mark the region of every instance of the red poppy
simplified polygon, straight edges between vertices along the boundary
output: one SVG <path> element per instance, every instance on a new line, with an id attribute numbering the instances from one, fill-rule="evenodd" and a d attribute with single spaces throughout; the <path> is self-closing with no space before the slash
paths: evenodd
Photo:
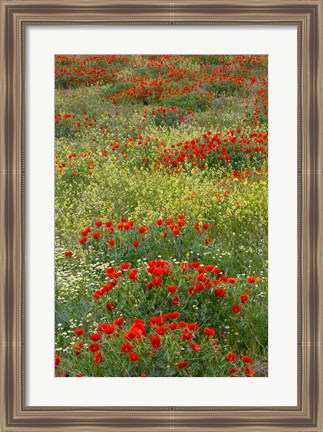
<path id="1" fill-rule="evenodd" d="M 182 268 L 182 273 L 184 273 L 190 268 L 190 264 L 186 262 L 182 262 L 181 264 Z"/>
<path id="2" fill-rule="evenodd" d="M 100 291 L 101 291 L 102 295 L 106 293 L 106 292 L 111 290 L 113 289 L 113 285 L 110 283 L 108 284 L 103 286 Z"/>
<path id="3" fill-rule="evenodd" d="M 179 329 L 180 328 L 186 328 L 187 327 L 187 323 L 182 321 L 178 324 Z"/>
<path id="4" fill-rule="evenodd" d="M 115 304 L 112 302 L 107 302 L 106 305 L 106 309 L 110 311 L 114 309 L 115 308 Z"/>
<path id="5" fill-rule="evenodd" d="M 155 276 L 159 276 L 163 275 L 164 271 L 163 270 L 165 269 L 159 268 L 152 268 L 154 269 L 149 268 L 146 270 L 150 272 L 148 273 L 151 273 Z"/>
<path id="6" fill-rule="evenodd" d="M 168 285 L 167 289 L 168 289 L 169 292 L 173 293 L 177 292 L 177 287 L 174 285 Z"/>
<path id="7" fill-rule="evenodd" d="M 106 227 L 109 228 L 111 228 L 113 224 L 112 223 L 111 221 L 107 221 L 106 223 Z"/>
<path id="8" fill-rule="evenodd" d="M 238 279 L 236 278 L 229 278 L 228 281 L 229 283 L 233 284 L 237 283 Z"/>
<path id="9" fill-rule="evenodd" d="M 135 240 L 133 243 L 134 248 L 135 247 L 138 247 L 139 245 L 139 241 Z"/>
<path id="10" fill-rule="evenodd" d="M 245 376 L 247 377 L 251 377 L 253 376 L 255 372 L 249 367 L 247 367 L 249 366 L 245 367 Z"/>
<path id="11" fill-rule="evenodd" d="M 196 291 L 194 286 L 192 286 L 188 288 L 188 291 L 189 295 L 193 295 L 195 292 Z"/>
<path id="12" fill-rule="evenodd" d="M 214 266 L 210 265 L 205 265 L 204 268 L 206 272 L 212 272 L 214 270 Z"/>
<path id="13" fill-rule="evenodd" d="M 214 293 L 215 295 L 223 298 L 226 297 L 227 294 L 225 289 L 223 288 L 218 288 L 214 290 Z"/>
<path id="14" fill-rule="evenodd" d="M 205 223 L 202 225 L 202 226 L 204 230 L 208 230 L 209 228 L 209 224 Z"/>
<path id="15" fill-rule="evenodd" d="M 187 326 L 189 330 L 194 331 L 198 331 L 199 327 L 197 323 L 189 323 Z"/>
<path id="16" fill-rule="evenodd" d="M 164 335 L 166 331 L 165 327 L 163 326 L 157 326 L 155 330 L 158 335 Z"/>
<path id="17" fill-rule="evenodd" d="M 205 334 L 210 337 L 213 337 L 215 333 L 215 330 L 214 329 L 206 328 L 205 327 L 204 332 Z"/>
<path id="18" fill-rule="evenodd" d="M 85 230 L 81 232 L 81 235 L 84 237 L 86 237 L 89 233 L 91 231 L 91 227 L 89 225 Z"/>
<path id="19" fill-rule="evenodd" d="M 130 343 L 126 342 L 122 344 L 121 349 L 122 352 L 125 353 L 131 352 L 132 348 L 132 345 Z"/>
<path id="20" fill-rule="evenodd" d="M 210 281 L 209 280 L 204 274 L 200 273 L 197 277 L 196 279 L 200 282 L 204 282 L 203 283 Z M 197 269 L 198 271 L 201 269 Z M 202 290 L 203 290 L 203 289 L 199 289 Z M 204 286 L 202 287 L 204 288 Z"/>
<path id="21" fill-rule="evenodd" d="M 151 336 L 150 338 L 150 342 L 152 346 L 152 348 L 157 349 L 161 348 L 162 347 L 161 343 L 160 338 L 159 336 Z"/>
<path id="22" fill-rule="evenodd" d="M 238 372 L 238 368 L 232 368 L 234 369 L 230 369 L 228 372 L 228 375 L 233 376 Z"/>
<path id="23" fill-rule="evenodd" d="M 231 309 L 232 309 L 232 312 L 236 313 L 240 313 L 242 311 L 242 307 L 236 304 L 234 304 Z"/>
<path id="24" fill-rule="evenodd" d="M 240 295 L 240 300 L 242 303 L 246 303 L 247 302 L 249 298 L 247 294 L 244 294 Z"/>
<path id="25" fill-rule="evenodd" d="M 81 244 L 85 244 L 87 241 L 87 237 L 83 237 L 79 242 Z"/>
<path id="26" fill-rule="evenodd" d="M 60 357 L 56 355 L 55 358 L 55 365 L 56 367 L 59 366 L 60 362 Z"/>
<path id="27" fill-rule="evenodd" d="M 129 263 L 122 263 L 121 265 L 120 263 L 120 267 L 122 270 L 126 270 L 130 268 L 131 264 Z"/>
<path id="28" fill-rule="evenodd" d="M 197 352 L 200 352 L 201 350 L 201 346 L 192 342 L 190 342 L 190 345 L 193 350 Z"/>
<path id="29" fill-rule="evenodd" d="M 113 275 L 115 272 L 116 268 L 114 267 L 108 267 L 110 268 L 106 268 L 106 275 L 109 276 Z"/>
<path id="30" fill-rule="evenodd" d="M 242 356 L 242 361 L 246 363 L 251 363 L 253 360 L 254 359 L 248 356 Z"/>
<path id="31" fill-rule="evenodd" d="M 114 246 L 116 243 L 114 242 L 116 241 L 112 239 L 110 240 L 106 243 L 110 246 Z"/>
<path id="32" fill-rule="evenodd" d="M 176 296 L 171 300 L 168 302 L 172 305 L 177 305 L 180 301 L 180 297 L 178 296 Z"/>
<path id="33" fill-rule="evenodd" d="M 188 366 L 188 362 L 186 361 L 185 361 L 181 363 L 177 363 L 176 366 L 180 369 L 186 368 Z"/>
<path id="34" fill-rule="evenodd" d="M 73 346 L 73 350 L 74 349 L 76 355 L 79 355 L 80 354 L 80 350 L 81 350 L 83 346 L 83 342 L 79 341 Z"/>
<path id="35" fill-rule="evenodd" d="M 256 278 L 254 277 L 248 277 L 247 280 L 248 283 L 252 284 L 256 282 Z"/>
<path id="36" fill-rule="evenodd" d="M 232 362 L 236 361 L 237 357 L 238 356 L 234 353 L 229 353 L 226 355 L 226 359 L 231 362 Z"/>
<path id="37" fill-rule="evenodd" d="M 101 338 L 102 337 L 98 334 L 93 334 L 91 335 L 90 336 L 90 340 L 94 342 L 96 342 L 100 340 Z"/>
<path id="38" fill-rule="evenodd" d="M 100 220 L 96 222 L 95 225 L 99 227 L 102 226 L 103 222 Z"/>
<path id="39" fill-rule="evenodd" d="M 137 279 L 138 275 L 137 277 L 138 270 L 137 269 L 133 269 L 128 275 L 128 278 L 132 280 Z"/>
<path id="40" fill-rule="evenodd" d="M 137 353 L 131 352 L 128 354 L 131 361 L 136 362 L 137 362 L 139 357 Z"/>
<path id="41" fill-rule="evenodd" d="M 147 232 L 147 228 L 144 226 L 140 226 L 142 227 L 139 227 L 137 231 L 139 232 L 137 233 L 143 234 Z"/>
<path id="42" fill-rule="evenodd" d="M 114 333 L 115 329 L 113 325 L 106 325 L 104 329 L 105 334 L 109 335 Z"/>
<path id="43" fill-rule="evenodd" d="M 100 347 L 100 345 L 98 344 L 91 344 L 88 348 L 88 349 L 90 352 L 94 352 L 99 351 Z"/>
<path id="44" fill-rule="evenodd" d="M 143 325 L 134 323 L 131 327 L 131 332 L 133 332 L 137 338 L 141 340 L 143 336 L 146 336 L 146 330 Z"/>
<path id="45" fill-rule="evenodd" d="M 114 321 L 114 325 L 119 326 L 121 326 L 124 322 L 124 321 L 123 317 L 121 317 L 115 320 Z"/>
<path id="46" fill-rule="evenodd" d="M 153 286 L 157 286 L 161 285 L 163 281 L 161 280 L 163 279 L 156 277 L 158 278 L 154 278 L 151 282 L 151 283 Z"/>
<path id="47" fill-rule="evenodd" d="M 101 235 L 103 233 L 99 232 L 95 232 L 97 233 L 94 233 L 92 237 L 94 238 L 92 239 L 98 239 Z"/>
<path id="48" fill-rule="evenodd" d="M 169 312 L 168 317 L 173 320 L 175 319 L 178 319 L 180 315 L 178 312 L 175 311 L 170 313 Z"/>
<path id="49" fill-rule="evenodd" d="M 184 332 L 180 334 L 182 335 L 181 336 L 183 340 L 188 340 L 192 339 L 193 336 L 192 333 L 188 332 Z"/>
<path id="50" fill-rule="evenodd" d="M 69 251 L 67 251 L 64 253 L 66 257 L 71 257 L 73 254 L 73 252 Z"/>
<path id="51" fill-rule="evenodd" d="M 80 335 L 84 334 L 84 330 L 85 329 L 81 328 L 74 331 L 74 332 L 76 336 L 82 336 Z"/>
<path id="52" fill-rule="evenodd" d="M 145 325 L 145 320 L 136 318 L 133 320 L 133 322 L 135 325 L 139 325 L 141 326 Z"/>
<path id="53" fill-rule="evenodd" d="M 93 361 L 94 361 L 95 364 L 98 364 L 102 362 L 103 358 L 101 352 L 97 352 L 95 356 Z"/>
<path id="54" fill-rule="evenodd" d="M 137 336 L 136 332 L 132 331 L 130 331 L 124 334 L 124 339 L 129 340 L 135 339 Z"/>
<path id="55" fill-rule="evenodd" d="M 169 329 L 171 330 L 175 330 L 177 328 L 177 324 L 175 323 L 173 323 L 169 325 Z"/>

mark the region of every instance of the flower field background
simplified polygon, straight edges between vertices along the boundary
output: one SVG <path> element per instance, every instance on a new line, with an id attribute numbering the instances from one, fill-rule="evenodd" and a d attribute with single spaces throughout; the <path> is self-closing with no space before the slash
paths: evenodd
<path id="1" fill-rule="evenodd" d="M 61 377 L 104 376 L 109 377 L 267 377 L 268 319 L 267 289 L 268 203 L 267 143 L 268 139 L 267 105 L 268 99 L 267 56 L 183 56 L 175 55 L 153 56 L 101 56 L 56 56 L 55 80 L 56 88 L 55 117 L 55 241 L 56 303 L 55 374 Z"/>

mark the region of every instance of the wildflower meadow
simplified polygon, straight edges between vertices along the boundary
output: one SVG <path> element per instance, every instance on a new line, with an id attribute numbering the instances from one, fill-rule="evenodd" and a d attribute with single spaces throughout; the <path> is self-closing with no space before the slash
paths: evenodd
<path id="1" fill-rule="evenodd" d="M 268 57 L 263 55 L 57 55 L 55 59 L 55 367 L 56 377 L 262 377 L 268 375 L 268 106 Z"/>

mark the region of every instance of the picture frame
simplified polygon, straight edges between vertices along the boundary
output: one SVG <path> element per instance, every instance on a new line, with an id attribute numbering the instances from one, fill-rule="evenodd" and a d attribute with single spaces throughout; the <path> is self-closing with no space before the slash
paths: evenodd
<path id="1" fill-rule="evenodd" d="M 323 427 L 322 416 L 323 407 L 322 336 L 322 282 L 323 146 L 322 119 L 323 17 L 321 0 L 228 1 L 214 0 L 197 2 L 176 0 L 166 3 L 155 1 L 150 2 L 102 1 L 91 2 L 38 0 L 1 0 L 1 109 L 0 113 L 1 231 L 1 322 L 0 345 L 1 431 L 66 431 L 70 430 L 141 431 L 230 431 L 249 430 L 282 432 L 287 431 L 302 431 L 321 432 Z M 297 26 L 298 38 L 298 139 L 300 150 L 298 165 L 298 355 L 298 402 L 296 407 L 196 407 L 192 406 L 160 407 L 129 406 L 121 407 L 39 407 L 26 405 L 26 391 L 27 379 L 25 365 L 26 331 L 26 276 L 25 215 L 26 197 L 25 180 L 27 173 L 25 164 L 26 124 L 25 98 L 26 92 L 25 73 L 26 27 L 33 25 L 90 25 L 95 23 L 144 26 L 148 24 L 164 26 L 189 25 L 222 25 L 233 26 L 246 25 Z"/>

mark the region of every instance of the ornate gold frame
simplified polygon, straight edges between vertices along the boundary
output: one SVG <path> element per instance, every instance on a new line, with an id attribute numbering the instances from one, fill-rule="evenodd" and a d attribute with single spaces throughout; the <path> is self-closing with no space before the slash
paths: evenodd
<path id="1" fill-rule="evenodd" d="M 63 0 L 0 0 L 1 9 L 0 116 L 0 189 L 1 193 L 0 222 L 1 291 L 0 312 L 1 327 L 0 338 L 0 407 L 0 431 L 135 431 L 228 431 L 322 432 L 323 392 L 322 336 L 323 322 L 323 288 L 322 284 L 323 254 L 323 108 L 323 4 L 322 0 L 204 0 L 197 2 L 191 0 L 149 1 L 105 0 L 85 1 Z M 25 109 L 24 102 L 25 32 L 28 25 L 75 25 L 81 24 L 163 25 L 202 24 L 249 25 L 296 25 L 298 29 L 298 134 L 299 147 L 298 168 L 299 203 L 298 226 L 298 402 L 297 407 L 153 407 L 28 407 L 25 403 L 25 289 L 25 185 Z"/>

